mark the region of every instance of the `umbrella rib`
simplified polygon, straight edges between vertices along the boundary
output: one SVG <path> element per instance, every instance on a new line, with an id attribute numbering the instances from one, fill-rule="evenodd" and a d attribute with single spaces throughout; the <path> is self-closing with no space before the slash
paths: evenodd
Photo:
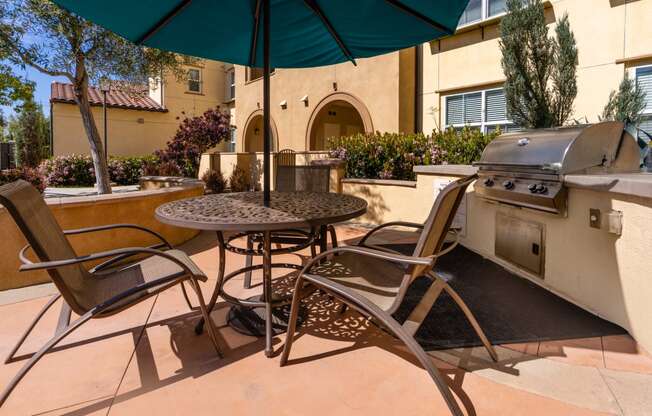
<path id="1" fill-rule="evenodd" d="M 255 63 L 256 52 L 259 32 L 259 25 L 261 12 L 261 8 L 262 0 L 257 0 L 256 3 L 254 18 L 254 22 L 252 42 L 250 51 L 249 64 L 250 67 L 253 67 Z"/>
<path id="2" fill-rule="evenodd" d="M 322 23 L 327 29 L 340 48 L 343 53 L 353 64 L 357 66 L 357 64 L 353 56 L 336 31 L 329 20 L 325 15 L 316 0 L 304 0 L 304 3 L 318 16 Z"/>
<path id="3" fill-rule="evenodd" d="M 136 44 L 141 45 L 148 40 L 180 13 L 188 6 L 189 6 L 192 0 L 183 0 L 173 9 L 153 26 L 141 37 L 136 41 Z"/>
<path id="4" fill-rule="evenodd" d="M 450 35 L 452 35 L 455 31 L 455 29 L 451 29 L 441 24 L 417 11 L 409 7 L 401 2 L 397 0 L 385 0 L 386 2 L 407 14 L 412 16 L 433 27 L 438 30 Z"/>

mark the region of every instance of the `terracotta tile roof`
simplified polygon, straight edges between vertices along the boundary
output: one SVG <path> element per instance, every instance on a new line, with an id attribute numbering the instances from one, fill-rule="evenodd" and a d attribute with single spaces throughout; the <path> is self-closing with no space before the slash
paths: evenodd
<path id="1" fill-rule="evenodd" d="M 147 95 L 137 96 L 131 95 L 123 91 L 111 89 L 107 96 L 107 103 L 108 107 L 146 111 L 166 112 L 167 110 Z M 72 84 L 66 83 L 52 82 L 51 89 L 50 102 L 54 102 L 75 104 L 73 88 Z M 90 86 L 88 93 L 91 106 L 102 106 L 103 102 L 102 92 L 98 88 Z"/>

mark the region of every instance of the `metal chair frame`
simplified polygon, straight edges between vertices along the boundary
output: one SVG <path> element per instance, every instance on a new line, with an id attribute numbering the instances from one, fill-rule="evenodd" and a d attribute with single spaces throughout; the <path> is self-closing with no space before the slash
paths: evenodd
<path id="1" fill-rule="evenodd" d="M 444 378 L 423 349 L 414 339 L 415 334 L 442 291 L 446 291 L 453 299 L 472 325 L 493 360 L 497 362 L 497 354 L 468 307 L 457 293 L 440 277 L 433 271 L 437 259 L 454 248 L 456 243 L 443 249 L 443 241 L 464 193 L 469 184 L 478 177 L 474 175 L 449 184 L 439 195 L 426 224 L 399 222 L 386 223 L 371 230 L 365 235 L 357 246 L 347 246 L 335 248 L 322 253 L 312 259 L 306 264 L 296 280 L 286 340 L 280 362 L 281 366 L 287 365 L 295 334 L 300 302 L 307 295 L 306 286 L 311 286 L 313 290 L 320 289 L 339 299 L 349 306 L 361 313 L 374 319 L 402 341 L 415 356 L 432 379 L 453 415 L 463 414 Z M 334 254 L 351 253 L 401 265 L 406 269 L 391 308 L 383 309 L 363 295 L 329 278 L 311 273 L 312 268 Z M 420 241 L 415 249 L 414 255 L 408 256 L 384 248 L 364 245 L 369 237 L 380 230 L 392 226 L 403 226 L 422 230 Z M 402 325 L 391 316 L 399 307 L 411 282 L 417 277 L 423 275 L 429 277 L 433 282 L 430 287 Z M 424 236 L 424 232 L 432 233 L 433 223 L 446 194 L 455 190 L 459 191 L 442 231 L 443 235 L 437 238 L 438 243 L 432 247 L 433 254 L 428 254 L 429 236 Z"/>
<path id="2" fill-rule="evenodd" d="M 189 307 L 193 310 L 183 282 L 188 282 L 199 300 L 199 309 L 204 320 L 208 323 L 209 335 L 218 356 L 222 357 L 217 336 L 217 330 L 209 316 L 205 301 L 199 285 L 199 281 L 206 282 L 208 277 L 195 273 L 187 264 L 159 248 L 172 249 L 172 245 L 159 233 L 136 224 L 114 224 L 63 231 L 64 236 L 117 229 L 133 229 L 143 231 L 156 237 L 162 242 L 148 247 L 132 247 L 116 249 L 65 259 L 32 262 L 27 256 L 27 251 L 32 249 L 33 238 L 22 217 L 16 210 L 11 201 L 2 195 L 2 188 L 12 186 L 32 187 L 24 181 L 17 181 L 23 183 L 13 183 L 0 187 L 0 201 L 8 210 L 29 242 L 19 253 L 21 264 L 19 271 L 23 272 L 39 270 L 46 270 L 51 276 L 60 292 L 52 297 L 39 312 L 5 359 L 5 364 L 14 361 L 17 352 L 36 325 L 50 308 L 62 297 L 63 305 L 56 331 L 53 337 L 34 354 L 28 360 L 8 384 L 0 395 L 0 407 L 4 404 L 11 393 L 28 372 L 44 355 L 77 329 L 90 320 L 112 316 L 168 289 L 178 284 L 181 285 L 184 297 Z M 75 299 L 69 297 L 69 292 L 60 276 L 65 274 L 67 266 L 82 265 L 86 262 L 107 259 L 87 271 L 91 277 L 117 264 L 126 266 L 130 264 L 127 260 L 135 256 L 156 256 L 175 263 L 185 274 L 161 278 L 145 282 L 116 295 L 86 310 L 78 305 Z M 69 318 L 73 310 L 81 316 L 71 323 Z M 123 301 L 135 295 L 141 295 L 127 302 Z M 41 258 L 40 249 L 36 249 L 37 256 Z M 122 303 L 117 308 L 113 306 Z M 139 258 L 135 262 L 143 260 Z"/>

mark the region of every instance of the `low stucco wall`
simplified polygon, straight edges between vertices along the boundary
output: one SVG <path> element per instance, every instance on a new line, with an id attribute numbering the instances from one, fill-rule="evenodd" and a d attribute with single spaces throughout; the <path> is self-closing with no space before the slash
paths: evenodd
<path id="1" fill-rule="evenodd" d="M 463 214 L 465 225 L 460 242 L 468 248 L 586 309 L 627 329 L 634 338 L 649 351 L 652 351 L 652 281 L 650 277 L 652 270 L 652 193 L 652 175 L 639 174 L 625 178 L 638 184 L 644 183 L 646 192 L 641 192 L 641 187 L 627 186 L 623 178 L 612 178 L 608 183 L 621 183 L 609 188 L 597 187 L 588 182 L 584 188 L 575 181 L 569 188 L 568 217 L 560 217 L 488 202 L 476 196 L 472 185 L 468 190 Z M 450 167 L 416 168 L 417 180 L 412 186 L 385 181 L 361 180 L 343 180 L 343 192 L 365 198 L 369 204 L 369 211 L 360 221 L 374 224 L 398 220 L 423 222 L 431 208 L 437 193 L 446 182 L 474 172 L 473 167 Z M 516 218 L 544 225 L 545 250 L 543 279 L 495 256 L 495 226 L 497 213 L 503 213 Z M 620 236 L 609 233 L 605 226 L 598 230 L 589 226 L 589 208 L 600 209 L 603 214 L 611 210 L 623 211 L 623 230 Z M 628 194 L 628 190 L 636 190 L 635 195 Z"/>
<path id="2" fill-rule="evenodd" d="M 171 201 L 203 194 L 203 186 L 194 186 L 135 192 L 87 197 L 55 198 L 45 200 L 63 229 L 72 229 L 116 223 L 132 223 L 152 229 L 160 233 L 174 245 L 184 242 L 197 235 L 197 231 L 165 225 L 154 219 L 154 211 L 159 205 Z M 4 233 L 0 243 L 0 290 L 21 287 L 49 281 L 49 276 L 45 271 L 18 272 L 19 265 L 18 252 L 27 242 L 7 211 L 0 205 L 0 229 Z M 143 246 L 156 244 L 156 238 L 135 230 L 119 229 L 71 236 L 69 238 L 78 255 L 124 247 Z"/>

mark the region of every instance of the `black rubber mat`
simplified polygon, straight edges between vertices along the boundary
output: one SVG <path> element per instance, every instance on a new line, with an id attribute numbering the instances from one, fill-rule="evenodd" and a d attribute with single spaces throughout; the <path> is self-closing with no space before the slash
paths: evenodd
<path id="1" fill-rule="evenodd" d="M 523 278 L 518 277 L 499 265 L 463 247 L 459 246 L 450 253 L 442 257 L 437 263 L 436 270 L 459 294 L 474 314 L 490 341 L 495 344 L 528 342 L 593 337 L 622 334 L 627 333 L 624 329 L 594 315 Z M 480 341 L 463 313 L 446 293 L 441 294 L 415 337 L 423 347 L 430 350 L 481 345 Z M 396 312 L 395 317 L 401 322 L 406 319 L 430 284 L 430 279 L 420 277 L 412 285 L 401 308 Z M 404 247 L 385 245 L 394 249 L 403 251 Z"/>

